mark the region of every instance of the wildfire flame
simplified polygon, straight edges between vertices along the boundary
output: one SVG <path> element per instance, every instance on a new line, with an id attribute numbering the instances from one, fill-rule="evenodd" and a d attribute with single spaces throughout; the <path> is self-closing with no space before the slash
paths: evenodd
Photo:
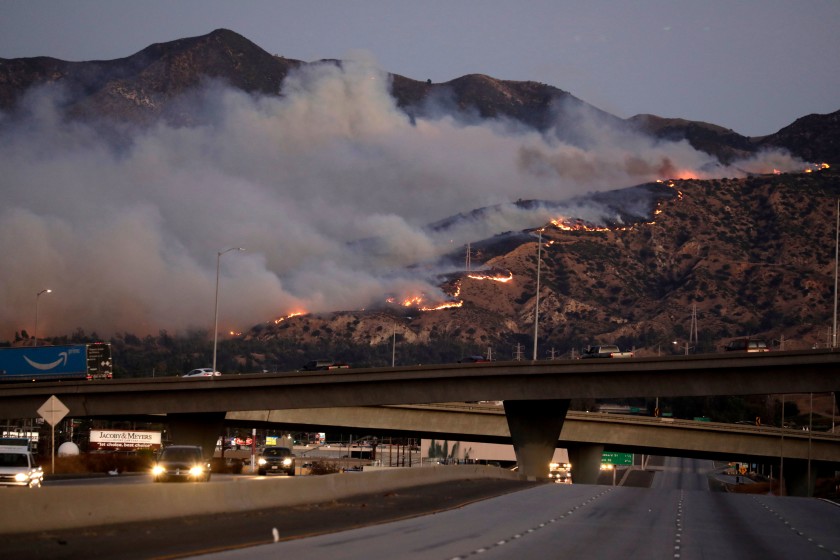
<path id="1" fill-rule="evenodd" d="M 418 311 L 434 311 L 444 309 L 461 307 L 464 303 L 459 300 L 443 302 L 435 304 L 431 302 L 427 302 L 426 296 L 422 295 L 408 297 L 400 301 L 393 296 L 386 298 L 386 302 L 390 304 L 398 304 L 405 307 L 417 308 Z M 455 298 L 460 291 L 460 284 L 456 291 Z"/>
<path id="2" fill-rule="evenodd" d="M 571 219 L 561 217 L 550 221 L 553 225 L 561 230 L 568 231 L 609 231 L 609 228 L 605 227 L 595 226 L 583 220 L 575 218 Z"/>
<path id="3" fill-rule="evenodd" d="M 463 301 L 457 301 L 453 302 L 446 302 L 436 306 L 432 307 L 421 307 L 420 310 L 423 311 L 434 311 L 451 308 L 458 308 L 463 306 Z"/>
<path id="4" fill-rule="evenodd" d="M 413 296 L 402 301 L 401 305 L 405 307 L 412 307 L 419 306 L 424 300 L 423 296 Z"/>
<path id="5" fill-rule="evenodd" d="M 815 171 L 819 171 L 827 169 L 831 168 L 830 167 L 830 165 L 826 163 L 823 163 L 819 164 L 812 164 L 803 171 L 806 173 L 811 173 Z"/>
<path id="6" fill-rule="evenodd" d="M 506 283 L 512 280 L 513 276 L 512 272 L 508 271 L 506 276 L 502 274 L 483 274 L 475 273 L 466 275 L 468 278 L 476 280 L 488 280 Z"/>
<path id="7" fill-rule="evenodd" d="M 306 312 L 294 312 L 282 317 L 281 317 L 273 321 L 276 325 L 288 319 L 306 314 Z"/>

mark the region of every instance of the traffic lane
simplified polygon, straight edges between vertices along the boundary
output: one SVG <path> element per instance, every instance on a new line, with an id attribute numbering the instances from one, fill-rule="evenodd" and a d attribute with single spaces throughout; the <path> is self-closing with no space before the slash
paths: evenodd
<path id="1" fill-rule="evenodd" d="M 840 508 L 815 500 L 731 494 L 717 492 L 678 490 L 637 490 L 632 498 L 628 493 L 631 489 L 619 489 L 605 499 L 551 524 L 547 530 L 534 533 L 533 538 L 509 540 L 492 545 L 481 554 L 485 559 L 552 557 L 552 551 L 566 559 L 613 558 L 619 550 L 623 559 L 674 558 L 690 560 L 760 558 L 764 560 L 800 558 L 835 558 L 840 555 L 837 530 L 840 519 Z M 786 523 L 785 515 L 799 521 L 797 529 Z M 780 514 L 776 520 L 767 515 L 766 508 Z M 480 551 L 474 550 L 457 557 L 466 558 Z"/>
<path id="2" fill-rule="evenodd" d="M 708 558 L 712 555 L 729 555 L 773 559 L 840 557 L 840 507 L 833 503 L 811 498 L 778 497 L 770 495 L 733 494 L 728 493 L 685 493 L 684 522 L 682 559 Z"/>
<path id="3" fill-rule="evenodd" d="M 182 483 L 201 484 L 226 483 L 251 479 L 268 478 L 255 474 L 229 474 L 213 473 L 210 480 L 206 482 L 175 481 L 154 483 L 151 474 L 130 473 L 121 475 L 96 477 L 82 477 L 47 479 L 44 483 L 45 486 L 71 486 L 104 485 L 149 484 L 177 484 Z M 288 475 L 270 475 L 270 478 L 295 478 Z"/>
<path id="4" fill-rule="evenodd" d="M 692 459 L 677 457 L 664 457 L 663 466 L 658 468 L 651 488 L 663 490 L 709 490 L 709 475 L 715 471 L 714 462 L 709 460 Z"/>
<path id="5" fill-rule="evenodd" d="M 467 558 L 480 553 L 482 558 L 495 559 L 524 558 L 568 558 L 572 559 L 619 558 L 633 560 L 647 560 L 659 558 L 673 558 L 674 522 L 678 514 L 678 493 L 667 491 L 663 492 L 637 488 L 617 488 L 600 499 L 581 503 L 544 523 L 537 526 L 534 531 L 523 535 L 517 534 L 497 542 L 488 543 L 484 548 L 465 551 L 459 554 L 457 558 Z"/>
<path id="6" fill-rule="evenodd" d="M 754 500 L 786 529 L 799 534 L 805 538 L 821 544 L 832 551 L 840 551 L 840 525 L 838 517 L 840 513 L 840 504 L 825 500 L 816 500 L 812 498 L 790 498 L 779 501 L 774 500 L 772 496 L 762 495 L 754 495 Z"/>
<path id="7" fill-rule="evenodd" d="M 840 557 L 835 534 L 840 522 L 840 509 L 823 501 L 698 491 L 556 485 L 545 485 L 439 514 L 313 538 L 278 543 L 205 556 L 202 560 L 243 560 L 258 557 L 298 557 L 346 560 L 393 557 L 404 559 L 464 559 L 476 556 L 491 559 L 558 557 L 578 559 L 621 557 L 630 559 L 677 558 L 682 560 L 759 558 L 766 559 Z M 776 510 L 801 520 L 801 530 L 792 530 L 766 510 L 765 501 Z"/>
<path id="8" fill-rule="evenodd" d="M 518 556 L 519 543 L 540 530 L 544 530 L 570 511 L 576 511 L 591 504 L 616 491 L 613 487 L 582 485 L 543 484 L 532 488 L 431 515 L 316 537 L 287 541 L 245 549 L 209 554 L 201 559 L 243 560 L 258 557 L 280 558 L 285 557 L 324 558 L 339 560 L 395 557 L 406 560 L 448 559 L 467 556 L 488 550 L 501 541 L 510 542 L 508 558 L 529 556 Z M 548 557 L 557 557 L 557 548 L 548 552 Z"/>
<path id="9" fill-rule="evenodd" d="M 492 558 L 593 558 L 613 558 L 617 556 L 627 559 L 671 558 L 673 554 L 673 526 L 679 508 L 673 492 L 661 492 L 637 488 L 618 488 L 600 499 L 581 503 L 553 518 L 531 533 L 488 544 L 482 557 Z M 476 554 L 477 549 L 458 554 L 461 559 Z"/>
<path id="10" fill-rule="evenodd" d="M 136 560 L 154 558 L 181 558 L 229 548 L 246 547 L 273 542 L 273 530 L 277 529 L 281 538 L 295 538 L 345 530 L 367 524 L 374 524 L 440 511 L 502 494 L 536 486 L 540 483 L 515 480 L 474 479 L 452 481 L 385 492 L 378 492 L 325 503 L 223 514 L 183 517 L 161 520 L 46 532 L 33 527 L 33 533 L 0 535 L 0 558 L 67 560 L 94 558 L 98 560 Z M 197 489 L 204 487 L 204 483 L 194 483 Z"/>

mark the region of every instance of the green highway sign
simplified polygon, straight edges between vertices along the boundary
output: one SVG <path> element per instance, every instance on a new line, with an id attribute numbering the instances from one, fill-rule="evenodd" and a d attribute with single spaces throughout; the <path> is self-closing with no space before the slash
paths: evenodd
<path id="1" fill-rule="evenodd" d="M 633 465 L 633 453 L 621 453 L 604 451 L 602 454 L 602 464 L 623 465 Z"/>

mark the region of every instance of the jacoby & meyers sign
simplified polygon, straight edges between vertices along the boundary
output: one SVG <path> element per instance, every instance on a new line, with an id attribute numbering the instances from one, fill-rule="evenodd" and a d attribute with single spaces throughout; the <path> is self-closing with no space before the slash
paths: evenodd
<path id="1" fill-rule="evenodd" d="M 109 450 L 130 451 L 144 449 L 158 450 L 161 446 L 161 432 L 133 430 L 91 430 L 90 437 L 90 446 L 91 450 Z"/>

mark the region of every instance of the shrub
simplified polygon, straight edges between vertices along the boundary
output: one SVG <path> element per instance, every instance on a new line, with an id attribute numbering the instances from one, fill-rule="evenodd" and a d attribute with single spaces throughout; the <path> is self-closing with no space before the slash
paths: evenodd
<path id="1" fill-rule="evenodd" d="M 339 472 L 339 468 L 336 463 L 321 460 L 313 462 L 311 468 L 310 473 L 313 475 L 322 475 L 338 473 Z"/>

